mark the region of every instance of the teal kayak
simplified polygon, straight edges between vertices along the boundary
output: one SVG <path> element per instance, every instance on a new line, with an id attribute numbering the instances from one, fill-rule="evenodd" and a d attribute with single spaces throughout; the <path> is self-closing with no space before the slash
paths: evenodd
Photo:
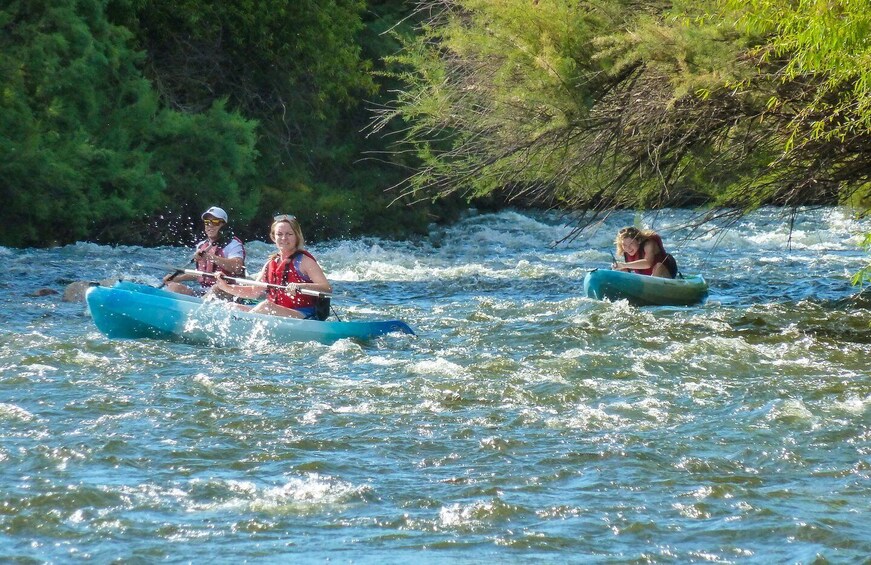
<path id="1" fill-rule="evenodd" d="M 584 294 L 590 298 L 615 301 L 624 299 L 637 306 L 652 305 L 667 305 L 682 306 L 702 303 L 708 295 L 708 285 L 701 275 L 679 276 L 674 279 L 664 278 L 613 270 L 600 270 L 596 269 L 587 274 L 584 280 Z"/>
<path id="2" fill-rule="evenodd" d="M 125 339 L 155 338 L 221 346 L 239 346 L 265 339 L 273 343 L 312 341 L 327 344 L 346 338 L 365 340 L 396 332 L 414 335 L 413 330 L 404 322 L 397 320 L 373 321 L 321 321 L 279 317 L 242 311 L 225 302 L 206 300 L 144 285 L 122 281 L 111 287 L 92 287 L 87 290 L 86 301 L 96 327 L 108 337 Z"/>

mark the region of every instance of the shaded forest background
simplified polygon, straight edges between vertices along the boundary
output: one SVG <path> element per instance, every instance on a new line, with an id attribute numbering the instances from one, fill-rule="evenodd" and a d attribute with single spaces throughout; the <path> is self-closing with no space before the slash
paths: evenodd
<path id="1" fill-rule="evenodd" d="M 383 57 L 399 50 L 398 36 L 414 33 L 413 6 L 401 1 L 326 0 L 243 0 L 223 3 L 197 0 L 2 0 L 0 11 L 0 85 L 0 193 L 1 246 L 44 246 L 86 240 L 115 244 L 186 244 L 202 233 L 198 214 L 213 204 L 229 211 L 232 226 L 242 237 L 263 239 L 273 212 L 297 214 L 310 240 L 368 234 L 396 237 L 425 231 L 430 222 L 455 217 L 467 204 L 456 198 L 406 206 L 411 199 L 385 190 L 407 176 L 415 155 L 384 155 L 385 138 L 360 132 L 372 117 L 366 104 L 381 102 L 395 81 L 375 76 Z"/>
<path id="2" fill-rule="evenodd" d="M 871 14 L 865 0 L 424 0 L 416 2 L 363 0 L 243 0 L 221 3 L 198 0 L 3 0 L 1 12 L 0 185 L 3 246 L 37 246 L 81 240 L 151 244 L 188 242 L 200 228 L 192 219 L 212 203 L 228 208 L 242 237 L 261 237 L 273 211 L 295 213 L 313 239 L 373 234 L 400 237 L 424 232 L 430 222 L 451 219 L 476 199 L 584 211 L 589 218 L 624 207 L 697 206 L 708 212 L 700 220 L 739 214 L 762 205 L 846 204 L 861 215 L 871 209 Z"/>

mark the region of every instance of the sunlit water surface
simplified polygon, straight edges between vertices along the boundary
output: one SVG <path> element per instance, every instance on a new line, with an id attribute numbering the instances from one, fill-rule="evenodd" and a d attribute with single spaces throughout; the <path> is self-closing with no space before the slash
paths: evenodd
<path id="1" fill-rule="evenodd" d="M 49 250 L 0 249 L 2 298 L 0 356 L 0 561 L 195 561 L 478 562 L 495 559 L 505 562 L 861 562 L 870 554 L 871 448 L 871 306 L 848 281 L 868 257 L 857 244 L 870 226 L 835 208 L 803 212 L 792 227 L 779 210 L 763 210 L 729 229 L 686 240 L 689 211 L 670 211 L 641 219 L 663 233 L 683 272 L 703 272 L 712 287 L 707 304 L 688 308 L 639 308 L 582 298 L 582 279 L 589 269 L 608 266 L 616 228 L 637 221 L 633 214 L 618 215 L 572 242 L 553 245 L 571 231 L 557 215 L 508 213 L 474 216 L 413 243 L 360 239 L 311 246 L 338 292 L 335 308 L 344 319 L 401 318 L 417 330 L 418 336 L 391 335 L 366 344 L 343 340 L 333 345 L 252 343 L 247 348 L 227 349 L 152 340 L 109 340 L 96 330 L 83 303 L 34 294 L 44 287 L 62 292 L 70 281 L 119 277 L 157 285 L 164 272 L 148 265 L 183 263 L 189 253 L 184 247 L 151 249 L 80 244 Z M 259 266 L 272 248 L 258 241 L 249 245 L 249 265 Z"/>

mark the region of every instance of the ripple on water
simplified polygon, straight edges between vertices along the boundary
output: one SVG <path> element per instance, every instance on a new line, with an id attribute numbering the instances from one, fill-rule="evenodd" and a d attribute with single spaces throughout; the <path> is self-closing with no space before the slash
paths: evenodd
<path id="1" fill-rule="evenodd" d="M 867 363 L 871 311 L 844 282 L 863 254 L 848 243 L 860 225 L 841 214 L 818 214 L 800 222 L 792 249 L 784 243 L 787 227 L 775 211 L 765 211 L 725 235 L 680 241 L 690 211 L 669 211 L 636 219 L 665 231 L 683 269 L 703 272 L 712 286 L 708 303 L 692 308 L 638 308 L 579 297 L 580 282 L 589 269 L 608 265 L 616 227 L 635 223 L 635 215 L 618 213 L 571 244 L 552 246 L 570 230 L 552 215 L 507 213 L 474 216 L 415 243 L 364 239 L 318 244 L 314 250 L 336 284 L 338 310 L 349 318 L 394 317 L 409 321 L 419 336 L 390 336 L 364 343 L 344 339 L 332 345 L 267 343 L 255 337 L 237 347 L 210 347 L 152 340 L 109 340 L 97 332 L 81 305 L 3 293 L 0 368 L 0 555 L 21 561 L 197 561 L 207 554 L 234 561 L 420 560 L 476 563 L 488 560 L 553 562 L 571 556 L 593 561 L 860 562 L 869 554 L 871 540 L 861 517 L 868 503 L 871 389 Z M 58 271 L 106 276 L 132 272 L 135 261 L 174 262 L 189 250 L 118 248 L 91 244 L 51 250 L 2 250 L 12 272 L 32 272 L 24 286 L 58 286 Z M 272 245 L 252 242 L 251 261 L 264 260 Z"/>

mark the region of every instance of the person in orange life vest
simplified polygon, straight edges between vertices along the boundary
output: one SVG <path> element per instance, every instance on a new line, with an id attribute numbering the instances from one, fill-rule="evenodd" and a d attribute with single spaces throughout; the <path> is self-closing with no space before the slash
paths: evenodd
<path id="1" fill-rule="evenodd" d="M 228 220 L 228 214 L 221 208 L 214 206 L 204 212 L 201 217 L 204 223 L 204 230 L 206 237 L 196 245 L 193 259 L 196 263 L 196 270 L 210 273 L 219 272 L 236 277 L 244 276 L 246 251 L 243 243 L 228 230 L 224 230 Z M 216 281 L 214 277 L 183 273 L 181 274 L 170 274 L 164 277 L 165 288 L 174 292 L 190 295 L 202 295 L 211 290 Z M 181 283 L 187 281 L 198 281 L 199 287 L 193 288 Z"/>
<path id="2" fill-rule="evenodd" d="M 269 257 L 255 280 L 285 287 L 284 289 L 270 288 L 266 289 L 243 285 L 229 285 L 226 279 L 220 273 L 217 278 L 217 288 L 234 296 L 244 298 L 259 299 L 265 294 L 267 299 L 252 307 L 250 311 L 260 313 L 300 318 L 314 318 L 316 311 L 317 297 L 297 293 L 298 289 L 306 289 L 328 293 L 333 290 L 316 260 L 308 251 L 303 249 L 305 242 L 299 223 L 293 215 L 279 215 L 275 217 L 270 229 L 270 236 L 279 251 Z"/>
<path id="3" fill-rule="evenodd" d="M 612 269 L 666 278 L 675 278 L 678 270 L 676 260 L 664 248 L 661 237 L 655 232 L 651 230 L 640 230 L 634 227 L 626 227 L 619 230 L 615 241 L 616 245 L 616 257 L 622 257 L 624 261 L 617 261 L 612 265 Z"/>

